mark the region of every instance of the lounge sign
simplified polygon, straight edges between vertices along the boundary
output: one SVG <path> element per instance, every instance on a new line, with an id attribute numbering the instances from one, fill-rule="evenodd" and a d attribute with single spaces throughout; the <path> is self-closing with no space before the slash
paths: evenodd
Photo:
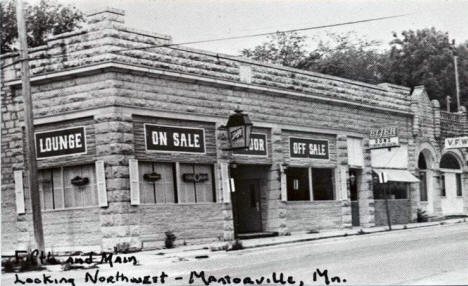
<path id="1" fill-rule="evenodd" d="M 382 128 L 375 128 L 370 130 L 369 139 L 369 149 L 386 148 L 395 147 L 400 146 L 399 142 L 398 131 L 396 127 L 386 127 Z"/>
<path id="2" fill-rule="evenodd" d="M 182 128 L 169 126 L 159 125 L 145 124 L 145 137 L 146 149 L 149 151 L 162 151 L 204 153 L 205 151 L 205 146 L 204 129 L 194 128 Z"/>
<path id="3" fill-rule="evenodd" d="M 248 155 L 261 156 L 265 156 L 267 155 L 266 134 L 252 133 L 251 136 L 250 141 L 250 145 L 248 149 L 241 149 L 233 150 L 234 155 L 235 154 Z"/>
<path id="4" fill-rule="evenodd" d="M 86 142 L 85 127 L 74 127 L 76 128 L 71 128 L 54 130 L 45 132 L 39 132 L 35 133 L 36 155 L 38 159 L 60 156 L 66 155 L 86 153 Z"/>
<path id="5" fill-rule="evenodd" d="M 297 138 L 289 137 L 290 153 L 290 158 L 303 158 L 324 159 L 329 159 L 329 144 L 328 140 L 307 139 L 303 138 Z"/>

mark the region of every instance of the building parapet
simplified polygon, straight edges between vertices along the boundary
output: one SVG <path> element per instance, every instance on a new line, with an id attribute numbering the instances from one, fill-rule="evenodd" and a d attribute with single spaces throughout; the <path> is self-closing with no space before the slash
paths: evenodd
<path id="1" fill-rule="evenodd" d="M 172 44 L 170 37 L 153 33 L 138 31 L 124 26 L 123 22 L 124 12 L 110 8 L 103 11 L 88 14 L 88 23 L 84 29 L 50 37 L 45 47 L 31 49 L 30 58 L 31 76 L 50 74 L 90 66 L 105 62 L 112 62 L 137 66 L 158 70 L 172 71 L 234 82 L 246 82 L 240 72 L 247 66 L 251 68 L 248 84 L 283 90 L 298 92 L 331 99 L 343 100 L 373 107 L 378 107 L 405 112 L 410 112 L 410 103 L 409 88 L 389 84 L 381 85 L 373 85 L 322 74 L 274 65 L 266 64 L 236 57 L 217 54 L 179 46 Z M 5 67 L 2 71 L 3 82 L 11 82 L 20 78 L 20 64 L 17 60 L 17 54 L 11 53 L 2 57 Z"/>

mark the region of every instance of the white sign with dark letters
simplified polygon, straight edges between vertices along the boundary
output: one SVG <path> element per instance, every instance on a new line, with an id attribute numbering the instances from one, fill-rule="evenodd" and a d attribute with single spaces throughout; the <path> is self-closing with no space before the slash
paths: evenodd
<path id="1" fill-rule="evenodd" d="M 305 158 L 320 159 L 324 159 L 329 160 L 329 144 L 328 140 L 309 139 L 303 138 L 299 138 L 289 137 L 290 153 L 290 158 Z"/>
<path id="2" fill-rule="evenodd" d="M 87 152 L 85 127 L 80 127 L 54 130 L 43 132 L 39 132 L 35 133 L 36 152 L 38 160 L 39 159 L 54 157 L 75 154 L 83 154 Z"/>
<path id="3" fill-rule="evenodd" d="M 449 149 L 454 148 L 467 148 L 468 146 L 468 136 L 464 136 L 466 137 L 460 137 L 446 138 L 445 141 L 445 148 Z"/>
<path id="4" fill-rule="evenodd" d="M 205 153 L 205 144 L 204 129 L 200 128 L 185 128 L 160 125 L 144 124 L 145 134 L 146 151 L 184 152 L 197 153 Z"/>

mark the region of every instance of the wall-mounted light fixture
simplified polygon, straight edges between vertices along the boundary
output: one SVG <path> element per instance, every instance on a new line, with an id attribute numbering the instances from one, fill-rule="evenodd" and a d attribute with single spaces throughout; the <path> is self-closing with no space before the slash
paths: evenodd
<path id="1" fill-rule="evenodd" d="M 230 150 L 240 149 L 244 149 L 249 148 L 250 144 L 250 138 L 253 125 L 248 115 L 244 113 L 238 107 L 233 114 L 229 115 L 228 121 L 226 125 L 228 136 Z"/>

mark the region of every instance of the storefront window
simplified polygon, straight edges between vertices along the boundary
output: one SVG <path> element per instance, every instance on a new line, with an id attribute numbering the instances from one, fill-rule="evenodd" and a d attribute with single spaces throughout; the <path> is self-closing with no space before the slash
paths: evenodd
<path id="1" fill-rule="evenodd" d="M 426 172 L 422 171 L 419 173 L 420 187 L 420 201 L 427 201 L 427 185 Z"/>
<path id="2" fill-rule="evenodd" d="M 175 167 L 173 163 L 161 163 L 143 162 L 139 164 L 140 188 L 141 203 L 172 203 L 176 202 L 175 181 Z"/>
<path id="3" fill-rule="evenodd" d="M 385 193 L 386 191 L 388 195 L 388 199 L 408 199 L 408 189 L 409 185 L 408 183 L 400 182 L 388 182 L 384 184 L 378 183 L 374 183 L 374 199 L 385 199 Z"/>
<path id="4" fill-rule="evenodd" d="M 314 168 L 312 170 L 312 174 L 313 196 L 314 200 L 334 200 L 333 172 L 334 169 Z"/>
<path id="5" fill-rule="evenodd" d="M 180 172 L 178 175 L 180 178 L 179 203 L 190 203 L 211 202 L 215 202 L 215 193 L 213 175 L 213 169 L 211 165 L 187 164 L 180 164 Z"/>
<path id="6" fill-rule="evenodd" d="M 96 206 L 98 205 L 95 174 L 95 170 L 93 165 L 82 165 L 84 166 L 63 167 L 44 170 L 40 170 L 38 178 L 39 182 L 39 189 L 41 201 L 41 206 L 43 210 Z"/>
<path id="7" fill-rule="evenodd" d="M 440 185 L 441 183 L 440 187 L 441 191 L 441 196 L 445 197 L 446 195 L 445 179 L 445 176 L 443 175 L 441 175 L 441 181 Z"/>
<path id="8" fill-rule="evenodd" d="M 309 168 L 293 168 L 289 167 L 287 171 L 287 189 L 288 193 L 287 196 L 289 201 L 299 201 L 310 200 L 309 185 Z"/>
<path id="9" fill-rule="evenodd" d="M 457 196 L 462 196 L 462 178 L 460 173 L 457 173 L 456 176 L 456 183 L 457 187 L 456 192 L 457 192 Z"/>

